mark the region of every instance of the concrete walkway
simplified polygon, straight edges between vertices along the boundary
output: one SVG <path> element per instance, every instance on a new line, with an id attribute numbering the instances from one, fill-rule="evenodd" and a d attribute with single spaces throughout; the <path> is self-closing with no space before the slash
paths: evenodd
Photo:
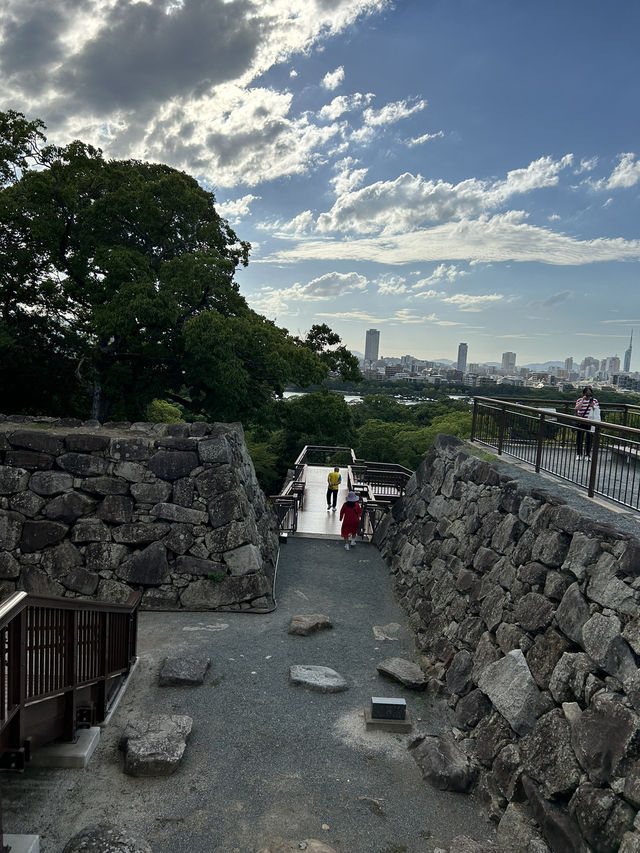
<path id="1" fill-rule="evenodd" d="M 297 536 L 327 539 L 340 539 L 340 526 L 339 511 L 346 498 L 348 492 L 347 483 L 347 468 L 341 468 L 342 482 L 338 492 L 337 511 L 327 511 L 326 497 L 327 487 L 327 477 L 333 467 L 317 467 L 307 466 L 305 486 L 304 507 L 298 514 Z"/>
<path id="2" fill-rule="evenodd" d="M 86 770 L 54 770 L 29 766 L 23 775 L 2 774 L 6 832 L 41 834 L 41 853 L 60 853 L 68 839 L 85 826 L 107 820 L 150 842 L 155 853 L 251 853 L 278 840 L 296 842 L 317 837 L 342 853 L 430 853 L 461 833 L 483 840 L 493 831 L 470 797 L 433 791 L 423 780 L 406 747 L 413 736 L 365 730 L 363 713 L 373 695 L 405 697 L 416 730 L 437 733 L 446 727 L 447 705 L 435 706 L 426 694 L 409 691 L 376 673 L 376 663 L 392 655 L 416 659 L 412 637 L 392 591 L 388 573 L 374 545 L 360 543 L 348 553 L 336 540 L 295 538 L 282 547 L 277 578 L 278 608 L 264 616 L 235 613 L 140 613 L 139 663 L 128 689 Z M 154 713 L 183 713 L 194 717 L 193 733 L 178 771 L 170 778 L 138 779 L 124 776 L 117 744 L 127 720 Z M 158 688 L 157 674 L 164 657 L 177 654 L 210 656 L 213 663 L 202 687 Z M 289 666 L 296 664 L 324 665 L 339 671 L 351 685 L 343 694 L 318 694 L 289 683 Z M 335 628 L 309 637 L 289 636 L 287 630 L 293 614 L 324 613 L 332 619 Z"/>

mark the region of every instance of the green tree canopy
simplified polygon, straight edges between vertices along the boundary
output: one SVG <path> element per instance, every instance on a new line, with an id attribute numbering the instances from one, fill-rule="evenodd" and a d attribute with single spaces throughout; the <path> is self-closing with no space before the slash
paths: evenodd
<path id="1" fill-rule="evenodd" d="M 15 411 L 91 414 L 101 420 L 107 416 L 138 419 L 153 399 L 170 399 L 194 413 L 221 420 L 250 418 L 290 383 L 320 383 L 332 368 L 348 372 L 354 366 L 329 327 L 315 327 L 303 341 L 250 310 L 233 277 L 238 266 L 248 264 L 249 247 L 216 212 L 214 196 L 189 176 L 162 164 L 104 159 L 101 152 L 77 140 L 64 147 L 46 146 L 41 122 L 28 122 L 20 113 L 0 112 L 0 380 L 7 393 L 3 405 Z"/>

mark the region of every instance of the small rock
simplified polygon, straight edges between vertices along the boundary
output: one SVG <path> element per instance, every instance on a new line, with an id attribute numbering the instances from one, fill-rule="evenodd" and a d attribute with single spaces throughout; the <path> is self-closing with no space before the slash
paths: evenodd
<path id="1" fill-rule="evenodd" d="M 324 666 L 304 665 L 295 665 L 290 668 L 290 679 L 293 683 L 300 684 L 318 692 L 329 693 L 341 692 L 347 689 L 348 685 L 345 679 L 338 673 L 334 670 Z"/>
<path id="2" fill-rule="evenodd" d="M 297 851 L 303 850 L 307 853 L 338 853 L 334 848 L 316 839 L 306 839 L 300 842 L 275 841 L 265 847 L 260 848 L 256 853 L 297 853 Z"/>
<path id="3" fill-rule="evenodd" d="M 203 683 L 204 678 L 211 662 L 210 658 L 201 658 L 186 657 L 182 658 L 166 658 L 162 666 L 159 676 L 159 686 L 167 686 L 198 685 Z"/>
<path id="4" fill-rule="evenodd" d="M 409 688 L 420 690 L 425 689 L 427 685 L 427 680 L 421 668 L 416 664 L 412 662 L 398 657 L 394 657 L 383 661 L 377 665 L 377 671 L 389 676 Z"/>
<path id="5" fill-rule="evenodd" d="M 330 618 L 321 614 L 309 614 L 305 615 L 296 615 L 292 617 L 288 631 L 289 634 L 294 635 L 306 636 L 312 633 L 320 630 L 333 628 Z"/>
<path id="6" fill-rule="evenodd" d="M 467 792 L 474 786 L 478 773 L 478 768 L 452 741 L 442 737 L 428 736 L 422 736 L 417 738 L 409 745 L 409 749 L 421 770 L 423 777 L 438 790 L 463 792 Z"/>
<path id="7" fill-rule="evenodd" d="M 192 726 L 192 718 L 185 715 L 157 715 L 145 720 L 130 722 L 126 727 L 121 738 L 119 747 L 125 754 L 124 772 L 132 776 L 167 776 L 173 773 L 182 758 Z"/>
<path id="8" fill-rule="evenodd" d="M 152 853 L 152 848 L 146 841 L 142 841 L 131 836 L 125 830 L 109 824 L 99 824 L 84 828 L 71 839 L 64 847 L 63 853 Z"/>

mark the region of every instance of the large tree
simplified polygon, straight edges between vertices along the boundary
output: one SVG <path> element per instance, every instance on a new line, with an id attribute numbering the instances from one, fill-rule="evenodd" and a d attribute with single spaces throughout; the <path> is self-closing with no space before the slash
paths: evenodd
<path id="1" fill-rule="evenodd" d="M 198 414 L 221 419 L 249 417 L 289 382 L 320 383 L 334 365 L 352 367 L 329 329 L 320 340 L 300 341 L 249 309 L 233 278 L 238 265 L 248 263 L 249 247 L 216 212 L 214 196 L 189 176 L 164 165 L 105 159 L 100 151 L 77 141 L 63 147 L 46 145 L 41 121 L 29 122 L 19 112 L 0 113 L 0 380 L 15 395 L 4 403 L 12 409 L 84 410 L 102 421 L 106 417 L 139 418 L 152 398 L 169 396 Z M 34 378 L 30 389 L 21 389 L 21 380 L 10 382 L 22 373 Z M 337 354 L 325 355 L 330 344 Z M 48 397 L 41 385 L 49 383 Z"/>

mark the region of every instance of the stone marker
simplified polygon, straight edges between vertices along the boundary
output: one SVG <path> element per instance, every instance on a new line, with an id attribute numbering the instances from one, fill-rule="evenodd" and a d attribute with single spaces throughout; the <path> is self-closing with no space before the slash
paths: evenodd
<path id="1" fill-rule="evenodd" d="M 134 838 L 125 830 L 106 823 L 86 827 L 74 836 L 64 847 L 63 853 L 152 853 L 152 848 L 147 842 Z"/>
<path id="2" fill-rule="evenodd" d="M 300 684 L 318 692 L 327 693 L 341 692 L 347 689 L 348 685 L 345 679 L 338 673 L 334 670 L 324 666 L 304 665 L 295 665 L 290 668 L 290 679 L 293 683 Z"/>
<path id="3" fill-rule="evenodd" d="M 321 614 L 309 614 L 305 615 L 296 615 L 292 617 L 288 631 L 289 634 L 295 635 L 306 636 L 312 633 L 320 630 L 333 628 L 330 618 Z"/>
<path id="4" fill-rule="evenodd" d="M 427 679 L 420 667 L 416 663 L 397 657 L 385 659 L 377 665 L 377 671 L 389 676 L 410 689 L 421 690 L 425 689 L 427 685 Z"/>
<path id="5" fill-rule="evenodd" d="M 161 668 L 159 676 L 159 686 L 174 686 L 197 685 L 202 684 L 206 673 L 209 667 L 211 662 L 210 658 L 185 657 L 179 658 L 175 657 L 165 659 Z"/>
<path id="6" fill-rule="evenodd" d="M 124 772 L 133 776 L 168 776 L 174 772 L 184 753 L 192 727 L 192 718 L 185 715 L 156 715 L 144 720 L 140 720 L 128 723 L 121 738 L 119 747 L 125 754 Z"/>

